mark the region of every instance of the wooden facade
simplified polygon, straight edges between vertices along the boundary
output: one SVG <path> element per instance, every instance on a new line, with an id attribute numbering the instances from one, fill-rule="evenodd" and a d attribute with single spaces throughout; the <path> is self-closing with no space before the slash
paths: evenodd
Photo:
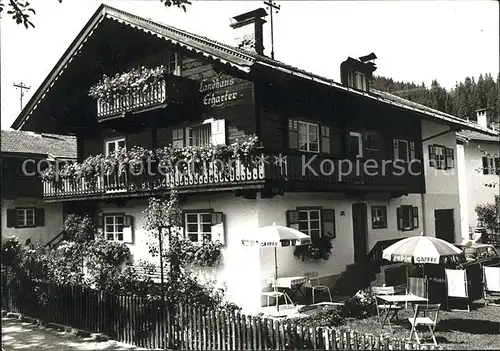
<path id="1" fill-rule="evenodd" d="M 420 119 L 410 111 L 344 92 L 264 66 L 259 66 L 246 73 L 153 36 L 113 21 L 103 21 L 39 107 L 40 112 L 52 116 L 58 123 L 52 126 L 53 132 L 74 133 L 77 137 L 79 162 L 89 156 L 105 152 L 105 140 L 112 138 L 124 138 L 126 147 L 140 146 L 150 149 L 160 148 L 178 142 L 180 147 L 188 144 L 187 135 L 189 128 L 211 121 L 222 121 L 222 135 L 218 136 L 219 142 L 229 144 L 244 136 L 257 135 L 263 147 L 257 153 L 287 156 L 288 162 L 279 166 L 270 164 L 248 170 L 235 168 L 234 172 L 250 172 L 253 176 L 236 179 L 230 174 L 213 181 L 213 175 L 197 174 L 170 175 L 172 182 L 157 178 L 153 180 L 125 180 L 119 193 L 112 194 L 101 179 L 95 189 L 85 184 L 67 184 L 56 189 L 46 181 L 43 186 L 45 197 L 53 199 L 78 199 L 106 194 L 110 197 L 133 193 L 148 194 L 152 191 L 147 184 L 164 184 L 155 190 L 163 191 L 179 185 L 191 191 L 242 190 L 251 185 L 259 191 L 278 193 L 285 191 L 333 191 L 388 192 L 396 195 L 425 192 L 423 174 L 398 176 L 391 167 L 385 174 L 371 175 L 360 172 L 356 176 L 338 177 L 338 170 L 327 175 L 303 174 L 303 157 L 314 158 L 311 167 L 317 170 L 323 159 L 329 164 L 345 159 L 364 164 L 369 160 L 392 160 L 394 156 L 394 141 L 400 139 L 411 141 L 415 159 L 422 160 Z M 111 76 L 137 66 L 153 67 L 175 65 L 163 83 L 135 99 L 124 98 L 112 106 L 106 106 L 88 96 L 88 90 L 105 74 Z M 297 131 L 289 130 L 297 121 L 315 124 L 320 128 L 318 151 L 305 153 L 297 150 Z M 353 155 L 351 133 L 359 136 L 362 141 L 360 155 Z M 34 120 L 29 128 L 40 130 L 48 127 Z M 177 130 L 183 130 L 182 142 L 174 138 Z"/>
<path id="2" fill-rule="evenodd" d="M 35 162 L 42 160 L 42 158 L 33 157 L 33 155 L 29 156 L 16 155 L 1 155 L 1 174 L 2 174 L 1 189 L 2 199 L 34 198 L 42 198 L 42 185 L 41 178 L 38 174 L 34 175 L 29 175 L 36 172 Z M 24 174 L 22 167 L 23 163 L 28 160 L 32 160 L 26 163 L 25 170 L 28 174 Z"/>

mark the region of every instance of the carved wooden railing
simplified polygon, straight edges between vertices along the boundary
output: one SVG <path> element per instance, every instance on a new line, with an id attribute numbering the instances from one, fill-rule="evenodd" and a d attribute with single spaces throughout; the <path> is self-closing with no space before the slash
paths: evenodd
<path id="1" fill-rule="evenodd" d="M 166 171 L 161 172 L 157 167 L 147 167 L 139 174 L 132 172 L 114 172 L 108 175 L 103 174 L 90 178 L 82 178 L 77 180 L 63 179 L 57 182 L 43 181 L 43 191 L 44 197 L 65 197 L 124 192 L 143 192 L 160 190 L 215 187 L 228 186 L 237 186 L 252 183 L 266 183 L 273 188 L 302 187 L 316 187 L 323 190 L 333 186 L 366 186 L 370 188 L 394 186 L 403 187 L 407 184 L 413 184 L 419 179 L 410 179 L 406 176 L 396 176 L 391 168 L 386 168 L 385 174 L 376 174 L 362 169 L 348 172 L 348 162 L 343 162 L 338 158 L 326 155 L 306 155 L 292 151 L 285 153 L 278 153 L 266 151 L 258 152 L 252 155 L 239 159 L 222 159 L 193 164 L 186 168 L 174 167 Z M 151 174 L 147 172 L 148 168 L 156 170 Z M 328 168 L 334 163 L 334 169 Z M 360 160 L 361 164 L 366 161 Z"/>
<path id="2" fill-rule="evenodd" d="M 150 85 L 147 89 L 128 93 L 129 94 L 117 94 L 106 100 L 101 99 L 97 99 L 97 119 L 101 120 L 125 113 L 130 112 L 145 110 L 169 103 L 184 103 L 193 102 L 197 96 L 197 92 L 194 81 L 184 78 L 172 75 L 165 75 L 162 79 Z"/>

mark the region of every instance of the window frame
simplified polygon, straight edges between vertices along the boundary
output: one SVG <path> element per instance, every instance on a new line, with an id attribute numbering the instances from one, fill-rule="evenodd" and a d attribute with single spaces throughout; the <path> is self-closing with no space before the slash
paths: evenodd
<path id="1" fill-rule="evenodd" d="M 387 206 L 381 205 L 374 205 L 376 206 L 371 206 L 371 215 L 372 229 L 376 230 L 377 229 L 387 229 L 387 221 L 388 223 L 387 216 Z M 383 219 L 382 224 L 375 224 L 374 220 L 374 216 L 376 216 L 376 211 L 381 211 L 382 213 L 382 217 Z"/>
<path id="2" fill-rule="evenodd" d="M 367 77 L 365 73 L 358 71 L 354 70 L 348 73 L 348 85 L 353 88 L 358 90 L 367 91 Z M 358 77 L 362 78 L 360 80 L 361 86 L 358 85 Z"/>
<path id="3" fill-rule="evenodd" d="M 125 222 L 125 218 L 126 214 L 122 212 L 118 213 L 103 213 L 102 215 L 103 227 L 103 231 L 105 240 L 110 241 L 121 242 L 125 242 L 124 237 Z M 108 236 L 109 232 L 107 230 L 107 225 L 106 218 L 117 218 L 119 217 L 123 218 L 122 219 L 122 228 L 121 232 L 122 238 L 121 240 L 117 237 L 120 233 L 117 231 L 115 226 L 118 225 L 115 221 L 114 219 L 113 221 L 113 232 L 112 230 L 113 235 L 113 239 L 109 239 Z"/>
<path id="4" fill-rule="evenodd" d="M 176 52 L 169 52 L 167 59 L 166 65 L 168 73 L 172 75 L 181 76 L 181 61 L 182 63 L 181 56 Z M 172 62 L 175 68 L 171 71 L 171 66 Z M 172 55 L 174 59 L 172 61 Z"/>
<path id="5" fill-rule="evenodd" d="M 351 157 L 352 156 L 358 158 L 363 158 L 364 153 L 363 146 L 363 133 L 359 132 L 351 131 L 349 133 L 349 138 L 353 137 L 357 137 L 358 139 L 358 154 L 354 156 L 352 154 L 351 156 L 351 151 L 349 151 Z M 350 147 L 350 141 L 349 143 L 349 149 Z"/>
<path id="6" fill-rule="evenodd" d="M 313 221 L 317 221 L 318 223 L 318 238 L 321 238 L 323 235 L 323 229 L 322 227 L 323 223 L 322 212 L 323 208 L 321 207 L 314 206 L 311 206 L 307 207 L 297 207 L 296 210 L 298 213 L 298 225 L 299 229 L 298 230 L 311 237 L 312 238 L 313 237 L 311 234 L 311 230 L 316 230 L 313 228 L 311 228 L 311 222 L 310 213 L 313 212 L 318 212 L 318 219 L 313 219 Z M 307 222 L 308 226 L 307 233 L 303 232 L 305 231 L 300 230 L 300 223 L 302 222 Z M 301 220 L 300 217 L 300 212 L 307 212 L 307 221 Z"/>
<path id="7" fill-rule="evenodd" d="M 394 137 L 393 140 L 393 157 L 394 161 L 399 160 L 406 162 L 404 163 L 409 163 L 416 159 L 416 154 L 415 141 L 414 141 L 410 139 L 399 137 Z M 399 145 L 400 142 L 406 143 L 406 160 L 401 158 L 401 151 Z M 398 152 L 398 157 L 396 157 L 395 151 L 397 150 Z"/>
<path id="8" fill-rule="evenodd" d="M 298 150 L 304 152 L 316 153 L 320 153 L 321 141 L 321 125 L 318 123 L 305 121 L 303 120 L 296 120 L 297 124 L 297 136 Z M 317 150 L 315 151 L 310 149 L 310 127 L 312 126 L 316 127 L 316 140 Z M 301 124 L 305 126 L 306 128 L 306 145 L 305 143 L 306 148 L 305 149 L 301 149 L 300 141 L 301 139 L 300 128 Z"/>
<path id="9" fill-rule="evenodd" d="M 119 136 L 121 137 L 116 137 L 105 139 L 104 140 L 104 153 L 105 157 L 109 157 L 110 155 L 108 145 L 113 144 L 115 144 L 115 151 L 117 150 L 119 146 L 118 144 L 123 141 L 125 150 L 127 147 L 126 137 L 124 136 Z"/>
<path id="10" fill-rule="evenodd" d="M 15 208 L 16 212 L 16 224 L 15 228 L 32 228 L 36 227 L 36 208 L 34 207 L 17 207 Z M 28 217 L 27 215 L 28 211 L 32 211 L 32 219 L 33 223 L 32 224 L 28 224 Z M 23 222 L 21 225 L 19 222 L 19 214 L 21 210 L 23 213 Z"/>
<path id="11" fill-rule="evenodd" d="M 398 230 L 403 231 L 410 231 L 419 228 L 419 214 L 418 207 L 411 205 L 402 205 L 397 208 L 397 224 Z M 404 224 L 405 219 L 409 219 L 409 226 L 405 227 Z M 401 211 L 401 226 L 399 222 L 400 220 L 399 211 Z M 409 214 L 409 218 L 405 218 L 405 214 Z"/>
<path id="12" fill-rule="evenodd" d="M 198 124 L 187 127 L 186 140 L 186 144 L 187 146 L 198 147 L 207 147 L 211 145 L 212 145 L 212 127 L 211 123 L 200 123 L 202 124 Z M 193 145 L 192 142 L 193 138 L 191 135 L 192 131 L 195 130 L 199 129 L 203 129 L 204 128 L 208 130 L 208 142 L 205 146 L 205 144 L 201 145 Z"/>
<path id="13" fill-rule="evenodd" d="M 204 235 L 209 235 L 208 241 L 213 241 L 212 226 L 213 226 L 212 221 L 212 215 L 215 211 L 212 209 L 196 209 L 192 210 L 186 210 L 182 212 L 182 217 L 183 237 L 195 243 L 201 243 L 205 241 Z M 197 220 L 196 224 L 198 228 L 197 229 L 197 239 L 198 240 L 194 241 L 190 239 L 189 235 L 193 235 L 188 231 L 188 224 L 195 224 L 192 222 L 188 222 L 188 215 L 197 215 Z M 203 232 L 202 229 L 203 224 L 210 224 L 210 232 L 208 233 Z M 200 221 L 202 215 L 209 215 L 209 222 L 204 222 Z"/>

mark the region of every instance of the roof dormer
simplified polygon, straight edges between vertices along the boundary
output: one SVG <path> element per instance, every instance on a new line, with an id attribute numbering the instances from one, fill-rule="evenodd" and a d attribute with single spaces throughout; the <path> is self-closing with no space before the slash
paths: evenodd
<path id="1" fill-rule="evenodd" d="M 358 59 L 354 59 L 350 57 L 345 61 L 341 64 L 340 68 L 341 72 L 341 80 L 342 84 L 355 89 L 365 91 L 369 91 L 369 83 L 372 77 L 373 73 L 376 69 L 375 63 L 373 61 L 377 58 L 375 54 L 371 52 L 371 54 L 361 57 Z"/>

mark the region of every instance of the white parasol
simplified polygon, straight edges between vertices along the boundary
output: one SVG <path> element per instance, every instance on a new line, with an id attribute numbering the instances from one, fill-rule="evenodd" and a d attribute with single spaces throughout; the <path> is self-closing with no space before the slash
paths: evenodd
<path id="1" fill-rule="evenodd" d="M 277 225 L 273 221 L 273 225 L 259 228 L 252 232 L 248 232 L 242 240 L 242 244 L 245 246 L 262 247 L 274 247 L 275 275 L 275 284 L 278 277 L 277 252 L 277 247 L 300 246 L 311 244 L 311 237 L 295 229 Z M 279 311 L 279 307 L 277 303 L 277 308 Z M 276 290 L 276 283 L 274 287 Z"/>

